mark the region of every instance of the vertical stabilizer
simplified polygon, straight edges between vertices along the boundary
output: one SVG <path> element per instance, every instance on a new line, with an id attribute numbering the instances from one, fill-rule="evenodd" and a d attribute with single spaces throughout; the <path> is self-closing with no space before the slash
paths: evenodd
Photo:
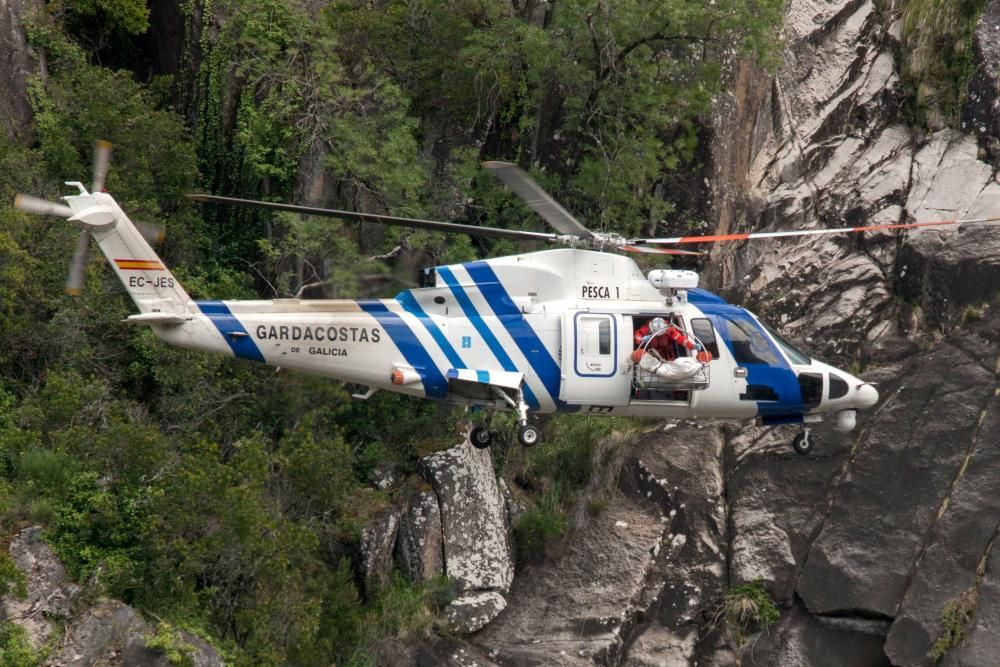
<path id="1" fill-rule="evenodd" d="M 65 198 L 67 203 L 74 213 L 70 221 L 90 232 L 118 277 L 142 314 L 158 313 L 177 314 L 189 312 L 191 299 L 140 232 L 111 196 L 105 193 L 90 193 Z"/>

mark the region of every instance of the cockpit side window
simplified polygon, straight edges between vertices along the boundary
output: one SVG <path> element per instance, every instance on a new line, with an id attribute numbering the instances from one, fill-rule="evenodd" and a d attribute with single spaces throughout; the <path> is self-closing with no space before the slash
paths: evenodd
<path id="1" fill-rule="evenodd" d="M 801 365 L 809 365 L 812 363 L 810 357 L 798 349 L 792 344 L 781 336 L 771 327 L 761 322 L 761 324 L 787 356 L 792 364 Z"/>
<path id="2" fill-rule="evenodd" d="M 722 317 L 722 321 L 726 327 L 726 336 L 732 345 L 735 361 L 739 364 L 747 363 L 754 364 L 778 365 L 779 361 L 769 345 L 762 331 L 755 326 L 753 322 L 741 319 Z"/>
<path id="3" fill-rule="evenodd" d="M 700 341 L 708 351 L 712 354 L 714 359 L 719 359 L 719 350 L 714 330 L 709 319 L 705 318 L 691 318 L 691 324 L 692 332 L 696 339 Z"/>

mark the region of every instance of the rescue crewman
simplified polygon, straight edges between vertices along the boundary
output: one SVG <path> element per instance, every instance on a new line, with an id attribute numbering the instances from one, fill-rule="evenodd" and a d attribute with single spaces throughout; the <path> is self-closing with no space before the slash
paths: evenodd
<path id="1" fill-rule="evenodd" d="M 667 324 L 663 317 L 655 317 L 635 331 L 634 336 L 635 347 L 655 351 L 663 361 L 673 361 L 676 357 L 676 345 L 680 345 L 689 350 L 695 350 L 698 346 L 696 342 L 675 326 Z"/>

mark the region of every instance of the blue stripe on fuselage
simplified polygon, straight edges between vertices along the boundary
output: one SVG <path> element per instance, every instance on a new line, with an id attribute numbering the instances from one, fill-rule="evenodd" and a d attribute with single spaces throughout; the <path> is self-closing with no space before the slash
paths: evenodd
<path id="1" fill-rule="evenodd" d="M 389 310 L 380 300 L 359 300 L 355 302 L 379 322 L 410 365 L 420 374 L 426 396 L 436 398 L 444 398 L 448 393 L 448 382 L 414 333 L 398 314 Z"/>
<path id="2" fill-rule="evenodd" d="M 736 360 L 736 351 L 725 320 L 737 320 L 750 326 L 758 333 L 766 343 L 777 364 L 735 362 L 739 366 L 747 369 L 747 385 L 757 385 L 769 387 L 778 395 L 778 401 L 757 401 L 758 415 L 764 418 L 798 417 L 805 412 L 798 380 L 796 375 L 766 332 L 749 312 L 740 307 L 721 303 L 702 302 L 697 305 L 704 314 L 710 317 L 717 332 Z"/>
<path id="3" fill-rule="evenodd" d="M 483 339 L 504 370 L 511 372 L 519 372 L 518 368 L 507 354 L 478 312 L 471 300 L 450 270 L 445 267 L 437 267 L 437 274 L 442 277 L 451 290 L 466 316 Z M 526 402 L 535 410 L 539 407 L 538 401 L 526 381 L 522 383 Z"/>
<path id="4" fill-rule="evenodd" d="M 403 291 L 396 296 L 396 300 L 401 304 L 405 311 L 417 318 L 424 326 L 455 369 L 462 369 L 466 368 L 461 358 L 432 318 L 426 314 L 414 297 L 409 291 Z"/>
<path id="5" fill-rule="evenodd" d="M 265 362 L 264 356 L 247 330 L 222 301 L 197 301 L 196 304 L 203 314 L 207 316 L 223 337 L 236 357 L 263 363 Z"/>
<path id="6" fill-rule="evenodd" d="M 489 264 L 482 261 L 468 263 L 463 265 L 487 302 L 499 319 L 552 398 L 561 409 L 567 407 L 559 399 L 561 376 L 560 368 L 512 299 Z"/>

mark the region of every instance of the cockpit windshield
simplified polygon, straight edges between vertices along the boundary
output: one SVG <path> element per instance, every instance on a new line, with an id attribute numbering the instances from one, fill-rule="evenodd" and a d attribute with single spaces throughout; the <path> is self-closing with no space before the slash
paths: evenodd
<path id="1" fill-rule="evenodd" d="M 785 339 L 772 328 L 763 322 L 759 322 L 794 365 L 810 365 L 812 362 L 810 357 L 795 347 L 795 346 Z"/>

